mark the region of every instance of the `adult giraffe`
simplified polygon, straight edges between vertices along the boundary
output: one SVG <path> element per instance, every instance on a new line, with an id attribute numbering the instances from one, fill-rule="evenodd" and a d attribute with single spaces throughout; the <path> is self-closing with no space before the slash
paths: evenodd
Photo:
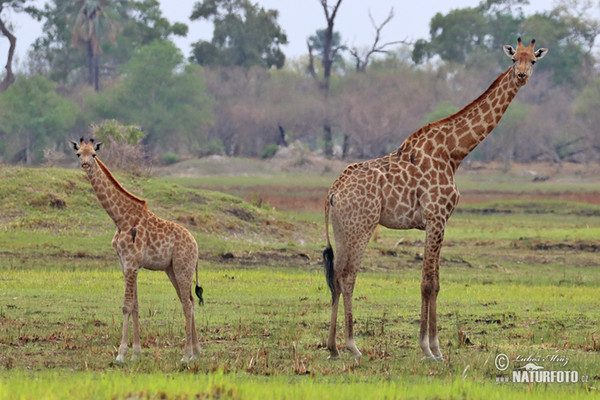
<path id="1" fill-rule="evenodd" d="M 133 359 L 137 359 L 141 352 L 139 324 L 139 311 L 137 291 L 137 275 L 140 268 L 165 271 L 173 285 L 182 304 L 185 318 L 186 342 L 181 362 L 187 363 L 196 359 L 201 354 L 194 321 L 194 306 L 190 288 L 194 272 L 196 272 L 196 293 L 202 305 L 202 289 L 198 284 L 198 246 L 190 232 L 182 226 L 159 218 L 148 209 L 145 201 L 128 192 L 116 179 L 96 155 L 101 146 L 101 142 L 94 144 L 94 139 L 90 139 L 87 144 L 82 137 L 79 143 L 71 142 L 77 153 L 81 167 L 86 171 L 92 186 L 102 206 L 118 227 L 112 241 L 112 245 L 118 257 L 125 280 L 125 290 L 123 306 L 123 322 L 121 343 L 119 347 L 116 362 L 120 363 L 124 362 L 128 347 L 128 334 L 129 316 L 133 318 Z"/>
<path id="2" fill-rule="evenodd" d="M 426 232 L 421 288 L 420 346 L 428 360 L 443 360 L 439 347 L 436 317 L 436 306 L 439 289 L 439 259 L 446 223 L 458 203 L 459 192 L 454 182 L 454 175 L 461 162 L 495 127 L 520 88 L 526 84 L 533 71 L 533 64 L 545 56 L 548 50 L 544 48 L 534 50 L 535 39 L 526 48 L 519 37 L 516 51 L 511 45 L 504 45 L 504 51 L 515 63 L 499 76 L 481 96 L 458 112 L 421 128 L 408 137 L 396 151 L 381 158 L 349 165 L 335 181 L 329 190 L 325 205 L 325 217 L 327 246 L 323 253 L 327 281 L 332 294 L 332 309 L 330 329 L 327 344 L 331 359 L 339 356 L 336 341 L 336 324 L 340 293 L 344 303 L 346 348 L 351 351 L 357 361 L 362 356 L 355 343 L 353 331 L 352 298 L 356 278 L 365 249 L 377 224 L 393 229 L 420 229 Z M 330 212 L 336 245 L 335 263 L 328 230 Z"/>

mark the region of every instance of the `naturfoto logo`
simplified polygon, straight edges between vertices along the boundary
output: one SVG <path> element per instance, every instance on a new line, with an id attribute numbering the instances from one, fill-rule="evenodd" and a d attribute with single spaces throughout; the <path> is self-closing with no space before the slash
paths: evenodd
<path id="1" fill-rule="evenodd" d="M 518 355 L 512 360 L 513 368 L 512 373 L 508 376 L 500 376 L 496 377 L 496 382 L 503 383 L 513 382 L 514 383 L 566 383 L 587 382 L 589 378 L 586 376 L 579 376 L 579 371 L 569 370 L 553 370 L 557 367 L 562 368 L 566 367 L 570 358 L 556 354 L 551 354 L 544 356 L 533 354 L 526 356 Z M 505 371 L 511 366 L 511 360 L 505 353 L 499 353 L 495 359 L 495 367 L 500 371 Z"/>

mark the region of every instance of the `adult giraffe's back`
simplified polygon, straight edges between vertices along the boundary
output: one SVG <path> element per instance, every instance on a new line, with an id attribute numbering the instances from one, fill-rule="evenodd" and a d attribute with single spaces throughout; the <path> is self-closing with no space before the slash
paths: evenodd
<path id="1" fill-rule="evenodd" d="M 504 51 L 515 63 L 499 76 L 480 97 L 453 115 L 422 127 L 406 139 L 396 151 L 381 158 L 349 165 L 335 181 L 329 190 L 325 205 L 325 215 L 327 246 L 323 254 L 327 281 L 332 293 L 332 309 L 330 330 L 327 345 L 331 358 L 340 356 L 336 344 L 336 322 L 340 293 L 344 300 L 346 348 L 358 359 L 362 356 L 355 344 L 353 332 L 352 298 L 355 282 L 365 248 L 378 224 L 394 229 L 420 229 L 426 232 L 421 288 L 422 302 L 421 310 L 420 345 L 427 359 L 442 360 L 437 333 L 436 306 L 439 289 L 439 259 L 446 223 L 458 203 L 459 193 L 454 181 L 454 174 L 462 161 L 495 127 L 520 88 L 526 84 L 532 72 L 534 63 L 545 56 L 548 50 L 544 48 L 534 50 L 534 39 L 528 47 L 523 46 L 519 37 L 516 51 L 512 46 L 504 45 Z M 336 246 L 336 258 L 330 243 L 328 228 L 329 215 L 331 216 Z"/>

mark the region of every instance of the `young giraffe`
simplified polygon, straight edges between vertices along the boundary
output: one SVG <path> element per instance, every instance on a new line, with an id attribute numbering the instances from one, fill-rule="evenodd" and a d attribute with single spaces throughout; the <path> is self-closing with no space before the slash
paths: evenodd
<path id="1" fill-rule="evenodd" d="M 185 318 L 186 340 L 184 355 L 181 361 L 185 363 L 195 360 L 201 354 L 195 327 L 193 298 L 190 289 L 195 269 L 196 275 L 196 293 L 202 305 L 202 289 L 198 284 L 198 246 L 193 236 L 183 227 L 175 223 L 159 218 L 148 209 L 146 201 L 131 194 L 119 183 L 104 164 L 96 157 L 96 153 L 100 148 L 101 142 L 94 144 L 94 139 L 90 139 L 87 145 L 82 137 L 79 144 L 71 142 L 77 153 L 81 167 L 86 171 L 93 188 L 102 206 L 118 227 L 111 243 L 120 262 L 125 282 L 125 292 L 124 296 L 122 337 L 116 360 L 119 364 L 124 362 L 128 347 L 128 333 L 129 317 L 133 316 L 133 360 L 137 359 L 141 352 L 139 324 L 139 313 L 137 289 L 137 275 L 140 268 L 165 271 L 173 285 L 182 304 Z"/>
<path id="2" fill-rule="evenodd" d="M 482 95 L 457 113 L 421 128 L 408 137 L 396 151 L 381 158 L 349 165 L 335 181 L 329 190 L 325 205 L 325 217 L 327 246 L 323 254 L 327 281 L 332 293 L 332 309 L 329 335 L 327 345 L 331 359 L 340 356 L 336 344 L 336 322 L 340 293 L 344 303 L 346 348 L 351 351 L 357 361 L 362 356 L 355 344 L 353 332 L 352 297 L 356 278 L 364 251 L 378 223 L 392 229 L 420 229 L 426 232 L 421 289 L 422 302 L 421 307 L 420 346 L 428 360 L 443 360 L 439 345 L 436 320 L 436 306 L 439 289 L 439 259 L 446 223 L 458 203 L 459 193 L 454 181 L 454 174 L 462 161 L 495 127 L 520 88 L 526 84 L 532 72 L 534 63 L 546 55 L 547 49 L 534 50 L 535 39 L 526 48 L 519 37 L 516 51 L 512 46 L 504 45 L 504 51 L 515 63 L 498 77 Z M 334 261 L 329 235 L 328 224 L 330 212 L 335 239 L 337 256 Z"/>

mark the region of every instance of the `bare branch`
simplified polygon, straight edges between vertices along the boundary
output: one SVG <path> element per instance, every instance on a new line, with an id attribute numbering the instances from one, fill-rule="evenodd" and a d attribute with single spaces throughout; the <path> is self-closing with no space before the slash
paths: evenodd
<path id="1" fill-rule="evenodd" d="M 355 47 L 350 50 L 351 55 L 356 59 L 356 68 L 357 72 L 365 72 L 371 56 L 375 53 L 387 53 L 386 47 L 397 44 L 411 44 L 407 39 L 403 40 L 388 42 L 383 44 L 379 44 L 381 37 L 381 32 L 386 24 L 390 22 L 394 16 L 394 10 L 392 6 L 386 19 L 379 25 L 377 25 L 369 9 L 369 18 L 373 27 L 375 30 L 375 39 L 370 49 L 361 57 L 359 50 Z"/>

